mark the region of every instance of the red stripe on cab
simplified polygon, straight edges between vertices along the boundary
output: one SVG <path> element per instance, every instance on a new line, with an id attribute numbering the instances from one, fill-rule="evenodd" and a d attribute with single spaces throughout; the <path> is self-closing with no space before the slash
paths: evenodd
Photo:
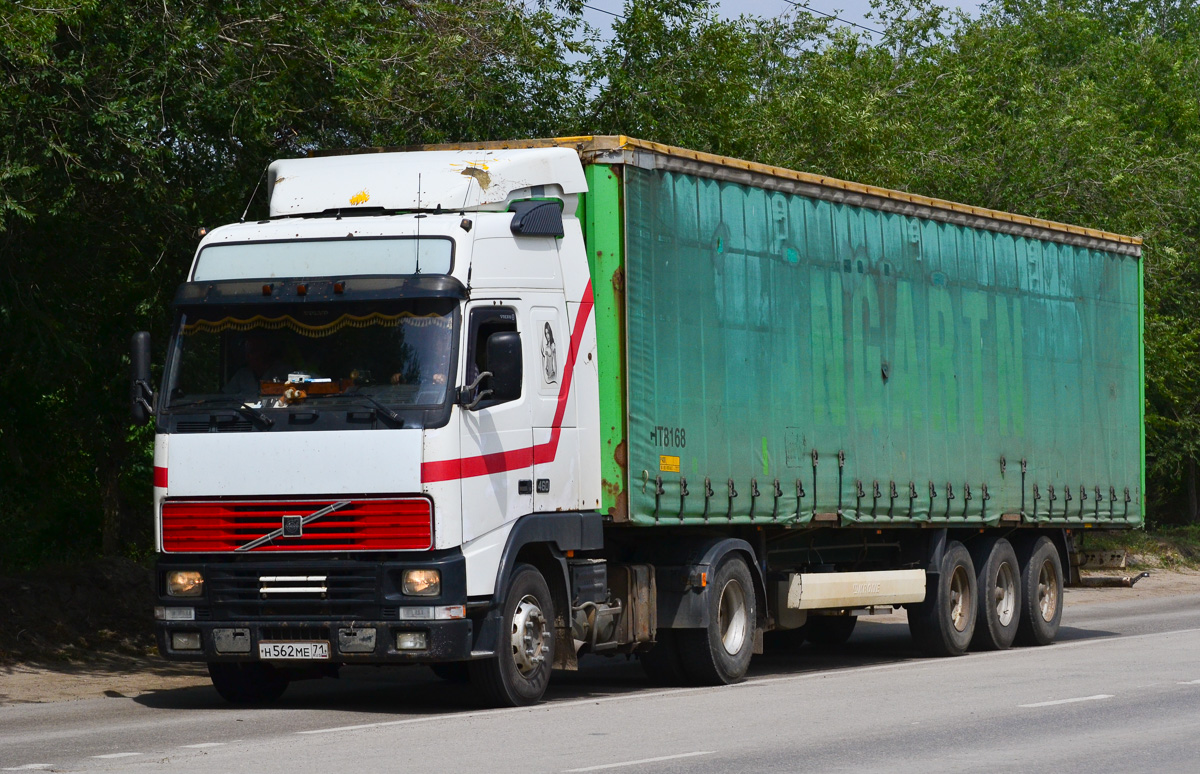
<path id="1" fill-rule="evenodd" d="M 165 488 L 168 486 L 168 469 L 165 467 L 161 467 L 155 466 L 153 469 L 153 483 L 154 487 Z"/>
<path id="2" fill-rule="evenodd" d="M 590 280 L 581 299 L 572 333 L 549 440 L 545 443 L 528 447 L 457 459 L 422 462 L 421 470 L 421 483 L 432 483 L 493 474 L 525 467 L 538 463 L 548 463 L 555 459 L 561 433 L 561 422 L 564 415 L 573 377 L 573 373 L 586 323 L 593 310 L 594 300 Z"/>

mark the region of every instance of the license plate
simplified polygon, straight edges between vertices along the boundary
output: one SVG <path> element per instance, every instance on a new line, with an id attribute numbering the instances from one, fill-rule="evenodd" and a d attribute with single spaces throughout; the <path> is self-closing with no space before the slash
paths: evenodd
<path id="1" fill-rule="evenodd" d="M 259 649 L 260 659 L 269 660 L 329 660 L 329 643 L 322 641 L 317 642 L 259 642 Z"/>

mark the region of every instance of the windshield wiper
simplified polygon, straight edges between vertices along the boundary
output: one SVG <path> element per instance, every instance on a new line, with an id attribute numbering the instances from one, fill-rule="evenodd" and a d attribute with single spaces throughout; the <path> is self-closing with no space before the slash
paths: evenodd
<path id="1" fill-rule="evenodd" d="M 378 413 L 382 413 L 386 417 L 399 428 L 404 427 L 404 420 L 398 413 L 384 405 L 372 396 L 365 393 L 357 393 L 351 397 L 355 400 L 360 398 L 369 402 L 374 406 Z"/>
<path id="2" fill-rule="evenodd" d="M 262 411 L 245 403 L 239 406 L 235 406 L 234 410 L 243 415 L 256 421 L 261 424 L 264 428 L 268 429 L 273 426 L 274 420 Z"/>

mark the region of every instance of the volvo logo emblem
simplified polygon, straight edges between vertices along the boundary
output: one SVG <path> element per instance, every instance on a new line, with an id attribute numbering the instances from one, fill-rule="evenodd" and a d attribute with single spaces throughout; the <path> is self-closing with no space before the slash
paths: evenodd
<path id="1" fill-rule="evenodd" d="M 302 537 L 302 527 L 303 517 L 299 515 L 285 515 L 282 519 L 282 537 Z"/>

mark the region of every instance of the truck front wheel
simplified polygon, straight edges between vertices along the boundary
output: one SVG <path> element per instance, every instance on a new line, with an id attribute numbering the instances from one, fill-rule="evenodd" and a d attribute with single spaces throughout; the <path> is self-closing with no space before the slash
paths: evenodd
<path id="1" fill-rule="evenodd" d="M 1061 620 L 1063 605 L 1063 573 L 1061 561 L 1055 545 L 1048 537 L 1042 536 L 1028 545 L 1020 558 L 1021 610 L 1016 642 L 1023 645 L 1044 645 L 1052 643 L 1057 635 Z"/>
<path id="2" fill-rule="evenodd" d="M 488 703 L 497 706 L 522 706 L 538 703 L 545 693 L 550 677 L 554 645 L 554 613 L 552 599 L 546 581 L 536 568 L 523 564 L 517 566 L 512 574 L 503 609 L 502 627 L 495 657 L 468 662 L 470 679 Z"/>
<path id="3" fill-rule="evenodd" d="M 213 685 L 221 697 L 232 704 L 264 704 L 273 702 L 282 696 L 289 683 L 287 675 L 269 663 L 255 662 L 240 663 L 210 662 L 208 668 Z"/>
<path id="4" fill-rule="evenodd" d="M 718 685 L 739 682 L 745 677 L 752 655 L 756 620 L 754 581 L 746 562 L 738 554 L 730 554 L 719 566 L 707 588 L 709 623 L 705 629 L 683 629 L 675 631 L 681 664 L 692 682 L 704 685 Z"/>
<path id="5" fill-rule="evenodd" d="M 928 584 L 925 601 L 908 606 L 908 620 L 913 640 L 921 651 L 930 656 L 961 656 L 967 649 L 974 633 L 977 610 L 977 588 L 976 573 L 969 553 L 962 543 L 953 540 L 946 546 L 936 579 Z"/>

